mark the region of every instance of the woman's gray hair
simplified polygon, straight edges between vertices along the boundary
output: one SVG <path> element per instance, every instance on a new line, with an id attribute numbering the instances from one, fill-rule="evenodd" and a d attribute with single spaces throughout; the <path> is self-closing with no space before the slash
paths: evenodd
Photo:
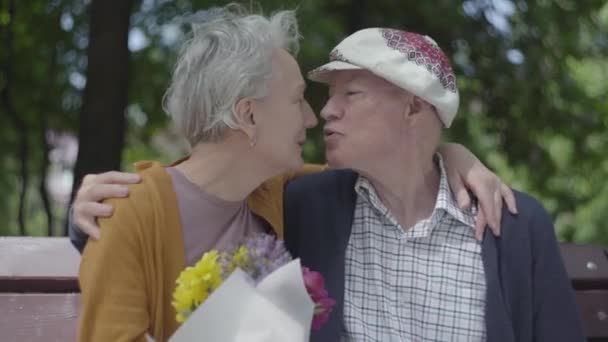
<path id="1" fill-rule="evenodd" d="M 163 106 L 192 147 L 200 142 L 214 142 L 220 140 L 227 129 L 236 127 L 234 115 L 234 107 L 239 100 L 247 97 L 262 98 L 267 95 L 267 84 L 272 68 L 272 53 L 277 48 L 283 48 L 294 55 L 298 52 L 300 38 L 295 11 L 279 11 L 268 17 L 257 14 L 249 14 L 241 5 L 231 4 L 224 7 L 211 9 L 205 12 L 203 22 L 192 24 L 192 35 L 181 50 L 172 78 L 171 83 L 163 99 Z"/>

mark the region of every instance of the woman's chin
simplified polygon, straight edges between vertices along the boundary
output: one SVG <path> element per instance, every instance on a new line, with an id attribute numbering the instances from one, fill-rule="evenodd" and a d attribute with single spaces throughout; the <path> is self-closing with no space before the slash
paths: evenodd
<path id="1" fill-rule="evenodd" d="M 303 158 L 300 156 L 296 157 L 298 158 L 293 158 L 295 159 L 291 162 L 291 166 L 290 169 L 295 170 L 302 168 L 304 164 Z"/>

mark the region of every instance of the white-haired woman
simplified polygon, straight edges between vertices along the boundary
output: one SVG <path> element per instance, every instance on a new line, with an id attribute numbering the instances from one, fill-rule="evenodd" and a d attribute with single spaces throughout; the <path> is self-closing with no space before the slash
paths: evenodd
<path id="1" fill-rule="evenodd" d="M 129 197 L 107 201 L 114 209 L 111 217 L 98 219 L 103 237 L 88 242 L 83 253 L 80 272 L 82 310 L 80 316 L 79 341 L 144 341 L 147 333 L 159 341 L 166 341 L 178 326 L 171 300 L 176 278 L 183 268 L 196 262 L 209 249 L 222 249 L 239 241 L 249 233 L 267 231 L 282 236 L 283 227 L 282 196 L 285 182 L 299 173 L 320 171 L 323 167 L 303 166 L 301 147 L 306 138 L 306 130 L 318 123 L 304 96 L 305 84 L 293 55 L 297 50 L 299 36 L 294 12 L 282 11 L 271 16 L 247 15 L 229 8 L 213 11 L 205 23 L 194 26 L 192 37 L 181 52 L 165 101 L 166 109 L 191 145 L 191 155 L 168 168 L 156 162 L 140 162 L 135 166 L 142 182 L 129 186 Z M 109 196 L 111 192 L 98 191 L 105 181 L 91 181 L 89 176 L 75 203 L 75 217 L 87 217 L 86 208 L 103 208 L 103 204 L 95 203 L 85 194 L 95 193 Z M 453 165 L 472 165 L 462 161 L 472 158 L 468 152 L 447 150 Z M 475 160 L 473 165 L 480 179 L 497 179 Z M 485 199 L 497 189 L 480 180 L 477 185 Z M 456 172 L 452 170 L 454 186 L 463 187 Z M 470 173 L 467 166 L 458 166 L 464 175 Z M 495 204 L 490 200 L 487 209 Z"/>

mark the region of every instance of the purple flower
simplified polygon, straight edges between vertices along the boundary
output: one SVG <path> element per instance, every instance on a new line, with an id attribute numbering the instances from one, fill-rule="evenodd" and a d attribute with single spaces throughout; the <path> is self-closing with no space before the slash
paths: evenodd
<path id="1" fill-rule="evenodd" d="M 273 236 L 266 234 L 260 234 L 246 240 L 245 245 L 248 251 L 248 255 L 254 268 L 250 274 L 254 280 L 258 283 L 271 273 L 277 269 L 291 261 L 292 259 L 282 240 L 277 239 Z"/>
<path id="2" fill-rule="evenodd" d="M 244 245 L 247 251 L 248 265 L 244 269 L 251 277 L 256 285 L 268 275 L 292 260 L 291 256 L 285 247 L 284 242 L 271 235 L 265 234 L 260 234 L 246 238 Z M 302 267 L 302 274 L 305 286 L 308 293 L 315 305 L 312 326 L 313 330 L 318 330 L 328 319 L 336 303 L 334 299 L 330 298 L 325 286 L 325 281 L 323 277 L 320 273 L 312 271 L 305 267 Z M 227 262 L 234 254 L 232 254 L 220 259 L 223 262 Z"/>

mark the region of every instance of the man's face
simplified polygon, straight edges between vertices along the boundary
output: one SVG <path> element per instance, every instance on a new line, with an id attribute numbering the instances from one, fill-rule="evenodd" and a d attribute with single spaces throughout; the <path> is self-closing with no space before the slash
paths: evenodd
<path id="1" fill-rule="evenodd" d="M 321 111 L 321 115 L 326 121 L 324 129 L 324 136 L 326 148 L 326 157 L 330 166 L 337 168 L 349 168 L 360 171 L 365 171 L 375 164 L 391 158 L 403 144 L 406 121 L 406 117 L 410 109 L 412 96 L 389 82 L 366 71 L 360 70 L 332 71 L 329 84 L 329 98 L 327 103 Z"/>
<path id="2" fill-rule="evenodd" d="M 273 56 L 273 68 L 268 86 L 269 93 L 265 98 L 255 101 L 254 112 L 261 115 L 256 115 L 258 129 L 256 150 L 261 158 L 269 165 L 282 170 L 299 168 L 303 163 L 301 155 L 301 145 L 306 141 L 306 129 L 313 127 L 317 124 L 317 120 L 310 106 L 304 98 L 305 83 L 298 65 L 294 58 L 286 51 L 277 49 Z"/>

